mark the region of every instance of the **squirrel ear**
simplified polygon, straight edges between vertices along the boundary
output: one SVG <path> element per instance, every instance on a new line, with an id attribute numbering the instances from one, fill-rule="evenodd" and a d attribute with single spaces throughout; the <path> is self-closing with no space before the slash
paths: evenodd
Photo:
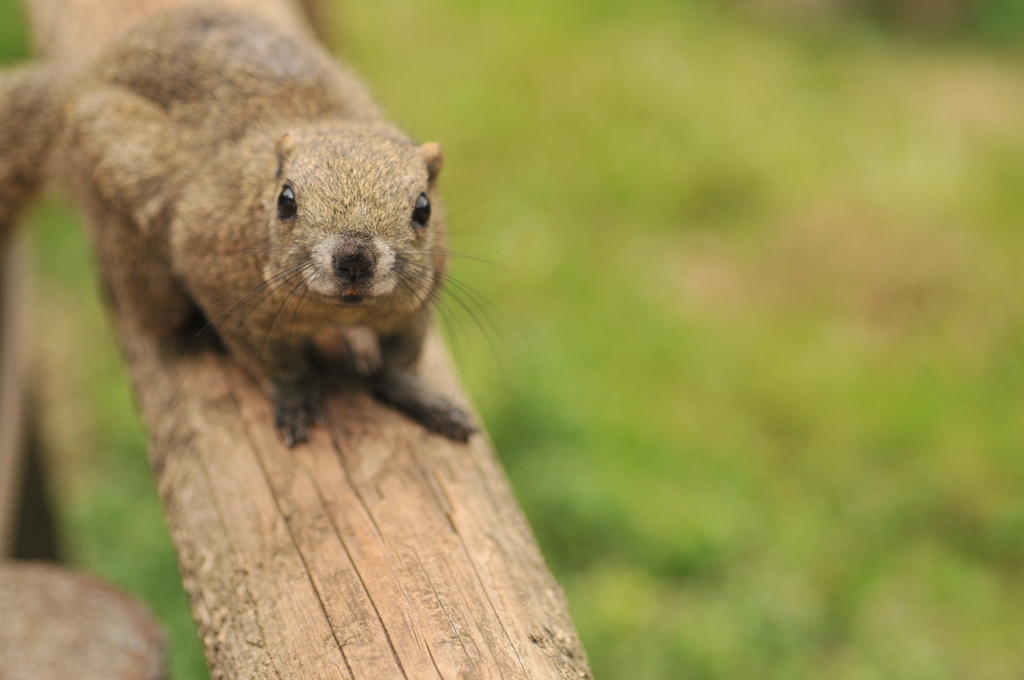
<path id="1" fill-rule="evenodd" d="M 290 131 L 278 139 L 275 145 L 275 151 L 277 159 L 277 167 L 276 176 L 279 180 L 282 173 L 284 161 L 291 153 L 295 145 L 295 139 Z"/>
<path id="2" fill-rule="evenodd" d="M 443 166 L 443 156 L 440 143 L 435 142 L 427 142 L 420 146 L 419 150 L 427 166 L 429 182 L 433 185 Z"/>

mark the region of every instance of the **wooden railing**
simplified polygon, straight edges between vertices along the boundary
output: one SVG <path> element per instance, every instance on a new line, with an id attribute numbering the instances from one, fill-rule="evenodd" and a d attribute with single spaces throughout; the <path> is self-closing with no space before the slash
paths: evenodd
<path id="1" fill-rule="evenodd" d="M 485 432 L 460 445 L 430 434 L 406 418 L 378 404 L 358 387 L 342 383 L 329 399 L 325 425 L 316 429 L 309 444 L 285 449 L 273 429 L 269 403 L 261 391 L 227 357 L 212 350 L 172 351 L 136 329 L 132 319 L 121 316 L 116 321 L 150 442 L 150 458 L 199 634 L 214 678 L 464 678 L 590 678 L 589 667 L 561 590 L 548 570 Z M 30 0 L 28 6 L 38 50 L 45 58 L 86 58 L 131 24 L 175 2 L 166 0 Z M 423 367 L 430 380 L 466 404 L 444 349 L 434 336 L 428 344 Z M 300 8 L 282 0 L 232 0 L 228 3 L 299 25 L 304 19 Z"/>

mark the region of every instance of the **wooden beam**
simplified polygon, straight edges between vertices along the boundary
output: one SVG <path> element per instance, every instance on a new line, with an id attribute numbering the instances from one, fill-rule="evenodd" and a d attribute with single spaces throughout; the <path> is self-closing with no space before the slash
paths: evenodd
<path id="1" fill-rule="evenodd" d="M 587 678 L 589 670 L 560 589 L 548 571 L 488 441 L 476 436 L 468 446 L 450 443 L 376 403 L 356 386 L 341 386 L 330 401 L 326 427 L 317 429 L 310 443 L 289 451 L 279 442 L 266 398 L 230 360 L 211 351 L 170 356 L 144 337 L 125 338 L 136 389 L 151 428 L 153 464 L 200 634 L 217 677 L 273 678 L 298 672 L 309 678 Z M 436 340 L 427 351 L 431 378 L 452 388 L 451 371 Z"/>
<path id="2" fill-rule="evenodd" d="M 273 430 L 269 403 L 260 390 L 227 357 L 211 350 L 175 351 L 136 331 L 131 318 L 117 320 L 143 417 L 151 437 L 150 457 L 195 618 L 214 678 L 546 678 L 590 678 L 587 660 L 567 611 L 564 595 L 548 570 L 485 433 L 464 446 L 430 434 L 400 414 L 379 405 L 357 386 L 341 383 L 329 401 L 325 425 L 316 429 L 310 442 L 289 451 Z M 87 53 L 147 12 L 172 2 L 124 0 L 29 0 L 41 52 L 55 56 Z M 444 349 L 434 336 L 423 364 L 428 378 L 465 404 Z M 294 17 L 295 7 L 280 0 L 231 0 L 275 17 Z"/>
<path id="3" fill-rule="evenodd" d="M 162 632 L 145 607 L 120 591 L 89 576 L 42 563 L 28 562 L 0 562 L 0 643 L 0 678 L 7 680 L 160 680 L 166 679 L 165 640 Z"/>
<path id="4" fill-rule="evenodd" d="M 28 248 L 24 238 L 15 239 L 5 248 L 0 240 L 0 559 L 9 556 L 13 547 L 21 490 L 20 486 L 24 463 L 24 444 L 29 356 L 28 345 L 29 294 L 28 277 Z"/>

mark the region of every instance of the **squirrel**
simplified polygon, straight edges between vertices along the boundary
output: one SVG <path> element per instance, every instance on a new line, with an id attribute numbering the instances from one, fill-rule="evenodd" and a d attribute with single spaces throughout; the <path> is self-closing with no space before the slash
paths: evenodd
<path id="1" fill-rule="evenodd" d="M 86 214 L 114 307 L 135 329 L 171 342 L 193 325 L 186 321 L 199 312 L 237 363 L 262 386 L 272 402 L 276 428 L 289 448 L 306 440 L 320 416 L 324 389 L 315 337 L 336 327 L 368 327 L 379 340 L 380 364 L 368 379 L 373 396 L 448 438 L 465 442 L 477 430 L 472 418 L 417 375 L 417 365 L 447 268 L 446 226 L 436 184 L 444 160 L 438 143 L 416 144 L 384 119 L 362 84 L 309 37 L 281 30 L 245 12 L 206 5 L 170 9 L 126 32 L 89 64 L 43 63 L 0 72 L 0 247 L 7 240 L 18 211 L 49 176 L 59 180 Z"/>

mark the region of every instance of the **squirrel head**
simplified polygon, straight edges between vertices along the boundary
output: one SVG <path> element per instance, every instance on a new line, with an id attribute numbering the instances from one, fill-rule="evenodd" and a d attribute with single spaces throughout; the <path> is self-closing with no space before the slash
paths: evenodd
<path id="1" fill-rule="evenodd" d="M 419 307 L 431 299 L 446 267 L 446 228 L 435 183 L 443 163 L 440 144 L 428 143 L 417 147 L 397 131 L 385 125 L 331 123 L 298 127 L 281 136 L 275 146 L 276 170 L 273 182 L 265 197 L 273 256 L 267 264 L 268 277 L 302 264 L 307 294 L 346 306 L 383 304 L 408 309 Z"/>

